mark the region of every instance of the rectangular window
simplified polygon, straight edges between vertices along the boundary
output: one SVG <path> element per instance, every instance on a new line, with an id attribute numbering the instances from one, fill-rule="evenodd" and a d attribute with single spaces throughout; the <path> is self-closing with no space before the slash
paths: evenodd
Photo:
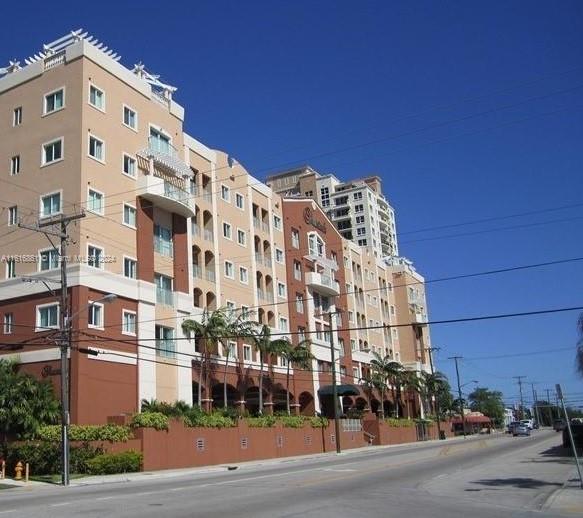
<path id="1" fill-rule="evenodd" d="M 123 310 L 122 317 L 122 333 L 130 335 L 136 335 L 136 313 L 132 311 L 127 310 Z"/>
<path id="2" fill-rule="evenodd" d="M 359 239 L 358 241 L 358 245 L 361 246 L 367 246 L 367 239 Z"/>
<path id="3" fill-rule="evenodd" d="M 137 263 L 135 259 L 124 257 L 123 271 L 123 275 L 128 278 L 135 279 L 137 278 Z"/>
<path id="4" fill-rule="evenodd" d="M 364 224 L 365 219 L 364 216 L 357 216 L 356 219 L 356 224 Z"/>
<path id="5" fill-rule="evenodd" d="M 292 247 L 297 248 L 299 248 L 300 244 L 299 231 L 295 229 L 291 229 L 291 239 Z"/>
<path id="6" fill-rule="evenodd" d="M 223 222 L 223 237 L 230 240 L 232 239 L 232 228 L 230 224 L 226 222 Z"/>
<path id="7" fill-rule="evenodd" d="M 296 293 L 296 311 L 299 313 L 303 313 L 304 311 L 304 307 L 303 294 L 299 293 Z"/>
<path id="8" fill-rule="evenodd" d="M 46 217 L 51 216 L 57 214 L 61 212 L 61 193 L 53 193 L 41 197 L 41 217 Z"/>
<path id="9" fill-rule="evenodd" d="M 303 327 L 298 327 L 298 339 L 300 343 L 306 339 L 306 329 Z"/>
<path id="10" fill-rule="evenodd" d="M 89 156 L 99 161 L 103 162 L 105 159 L 105 146 L 103 141 L 94 136 L 89 136 Z"/>
<path id="11" fill-rule="evenodd" d="M 282 249 L 276 248 L 275 251 L 275 258 L 277 263 L 283 264 L 284 262 L 284 253 Z"/>
<path id="12" fill-rule="evenodd" d="M 58 139 L 42 145 L 42 165 L 47 165 L 58 161 L 62 159 L 63 155 L 63 139 Z"/>
<path id="13" fill-rule="evenodd" d="M 128 176 L 135 178 L 136 174 L 136 160 L 132 157 L 124 153 L 123 158 L 123 173 Z"/>
<path id="14" fill-rule="evenodd" d="M 161 274 L 155 274 L 156 294 L 156 302 L 169 307 L 173 307 L 174 305 L 173 287 L 172 278 Z"/>
<path id="15" fill-rule="evenodd" d="M 233 263 L 229 261 L 225 261 L 224 266 L 224 273 L 225 277 L 230 278 L 234 278 L 234 268 Z"/>
<path id="16" fill-rule="evenodd" d="M 243 359 L 246 361 L 252 361 L 252 354 L 251 356 L 252 350 L 250 345 L 243 345 Z"/>
<path id="17" fill-rule="evenodd" d="M 222 185 L 221 188 L 221 197 L 224 201 L 229 202 L 230 202 L 230 190 L 228 186 Z"/>
<path id="18" fill-rule="evenodd" d="M 6 261 L 6 278 L 8 279 L 17 277 L 16 276 L 16 264 L 15 259 L 11 258 Z"/>
<path id="19" fill-rule="evenodd" d="M 46 271 L 59 268 L 59 251 L 53 248 L 53 249 L 42 250 L 39 254 L 40 258 L 39 265 L 40 271 Z"/>
<path id="20" fill-rule="evenodd" d="M 356 229 L 356 235 L 358 236 L 362 236 L 366 234 L 366 229 L 364 227 L 360 227 Z"/>
<path id="21" fill-rule="evenodd" d="M 41 331 L 50 328 L 58 328 L 59 324 L 59 304 L 48 304 L 50 305 L 37 306 L 37 317 L 36 321 L 37 325 L 37 331 Z"/>
<path id="22" fill-rule="evenodd" d="M 103 328 L 103 305 L 95 303 L 90 303 L 88 310 L 88 327 Z"/>
<path id="23" fill-rule="evenodd" d="M 247 306 L 241 305 L 241 312 L 240 314 L 242 319 L 246 320 L 250 318 L 250 316 L 249 307 Z"/>
<path id="24" fill-rule="evenodd" d="M 363 196 L 363 193 L 361 192 L 357 192 L 353 194 L 353 199 L 356 200 L 362 200 Z"/>
<path id="25" fill-rule="evenodd" d="M 156 344 L 156 354 L 161 357 L 174 358 L 176 350 L 176 344 L 174 338 L 174 330 L 175 329 L 157 325 L 155 326 Z"/>
<path id="26" fill-rule="evenodd" d="M 235 360 L 238 356 L 237 351 L 237 346 L 236 342 L 233 341 L 229 341 L 227 345 L 227 353 L 229 358 L 234 358 Z"/>
<path id="27" fill-rule="evenodd" d="M 288 322 L 287 318 L 283 317 L 279 317 L 279 329 L 282 331 L 287 332 L 288 330 Z"/>
<path id="28" fill-rule="evenodd" d="M 20 159 L 20 155 L 16 155 L 11 158 L 10 173 L 12 176 L 16 175 L 20 173 L 20 164 L 21 160 Z"/>
<path id="29" fill-rule="evenodd" d="M 89 104 L 98 109 L 105 112 L 105 93 L 94 85 L 90 85 L 89 94 Z"/>
<path id="30" fill-rule="evenodd" d="M 64 90 L 60 89 L 53 92 L 46 94 L 44 98 L 44 115 L 49 114 L 53 112 L 61 110 L 64 106 Z"/>
<path id="31" fill-rule="evenodd" d="M 275 229 L 280 230 L 282 229 L 282 221 L 280 216 L 274 215 L 273 218 L 273 225 Z"/>
<path id="32" fill-rule="evenodd" d="M 239 193 L 236 193 L 235 200 L 236 198 L 236 207 L 242 210 L 244 210 L 244 196 Z"/>
<path id="33" fill-rule="evenodd" d="M 170 137 L 164 134 L 160 131 L 154 128 L 150 127 L 150 137 L 149 141 L 150 149 L 158 153 L 164 154 L 168 155 L 171 154 L 171 150 Z"/>
<path id="34" fill-rule="evenodd" d="M 136 228 L 136 215 L 137 213 L 136 208 L 128 204 L 124 204 L 123 221 L 124 224 L 133 228 Z"/>
<path id="35" fill-rule="evenodd" d="M 302 278 L 302 273 L 301 264 L 299 261 L 295 260 L 294 261 L 294 278 L 297 280 L 301 280 Z"/>
<path id="36" fill-rule="evenodd" d="M 124 276 L 128 278 L 135 279 L 137 278 L 137 264 L 136 260 L 126 257 L 124 257 L 124 273 L 123 271 Z"/>
<path id="37" fill-rule="evenodd" d="M 248 269 L 245 267 L 241 267 L 243 266 L 239 267 L 239 278 L 240 282 L 244 284 L 248 284 Z"/>
<path id="38" fill-rule="evenodd" d="M 88 198 L 87 209 L 92 212 L 99 214 L 103 214 L 104 208 L 104 198 L 103 194 L 93 189 L 88 189 Z"/>
<path id="39" fill-rule="evenodd" d="M 357 351 L 357 343 L 355 339 L 351 339 L 351 350 L 353 351 Z"/>
<path id="40" fill-rule="evenodd" d="M 13 126 L 18 126 L 22 124 L 22 107 L 18 107 L 14 109 L 13 114 Z"/>
<path id="41" fill-rule="evenodd" d="M 157 224 L 154 224 L 154 251 L 164 256 L 173 257 L 173 246 L 172 231 L 167 228 Z"/>
<path id="42" fill-rule="evenodd" d="M 364 211 L 364 206 L 362 204 L 358 204 L 354 206 L 354 209 L 356 213 L 359 213 Z"/>
<path id="43" fill-rule="evenodd" d="M 11 226 L 16 225 L 18 222 L 18 211 L 17 206 L 13 206 L 8 209 L 8 225 Z"/>
<path id="44" fill-rule="evenodd" d="M 239 245 L 246 246 L 246 232 L 240 229 L 238 229 L 237 234 L 237 241 Z"/>
<path id="45" fill-rule="evenodd" d="M 88 245 L 88 250 L 87 265 L 96 268 L 103 268 L 103 262 L 104 250 L 101 248 L 92 245 Z"/>
<path id="46" fill-rule="evenodd" d="M 12 332 L 14 320 L 13 315 L 12 313 L 5 313 L 4 316 L 3 322 L 4 326 L 3 330 L 4 334 L 11 334 Z"/>
<path id="47" fill-rule="evenodd" d="M 132 109 L 127 106 L 124 106 L 123 111 L 123 124 L 128 127 L 134 130 L 137 130 L 137 113 Z"/>
<path id="48" fill-rule="evenodd" d="M 286 286 L 284 283 L 278 282 L 277 285 L 277 294 L 279 298 L 286 298 Z"/>

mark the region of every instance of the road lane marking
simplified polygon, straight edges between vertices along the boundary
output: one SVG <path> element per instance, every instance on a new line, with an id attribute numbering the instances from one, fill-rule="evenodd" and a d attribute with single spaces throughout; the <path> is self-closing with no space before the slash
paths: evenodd
<path id="1" fill-rule="evenodd" d="M 13 512 L 17 512 L 17 509 L 9 509 L 11 510 L 6 510 L 0 511 L 0 514 L 10 513 Z"/>
<path id="2" fill-rule="evenodd" d="M 50 507 L 59 507 L 64 506 L 71 505 L 72 502 L 60 502 L 62 503 L 50 504 Z"/>
<path id="3" fill-rule="evenodd" d="M 114 499 L 120 497 L 118 496 L 105 496 L 107 497 L 102 497 L 94 499 L 97 501 L 109 500 Z"/>

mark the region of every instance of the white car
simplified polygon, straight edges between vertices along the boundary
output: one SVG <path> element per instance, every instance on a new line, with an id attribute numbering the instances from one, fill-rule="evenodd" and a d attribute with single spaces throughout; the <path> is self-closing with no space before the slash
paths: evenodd
<path id="1" fill-rule="evenodd" d="M 528 427 L 529 430 L 533 430 L 534 426 L 534 421 L 531 419 L 524 419 L 520 421 L 520 423 Z"/>

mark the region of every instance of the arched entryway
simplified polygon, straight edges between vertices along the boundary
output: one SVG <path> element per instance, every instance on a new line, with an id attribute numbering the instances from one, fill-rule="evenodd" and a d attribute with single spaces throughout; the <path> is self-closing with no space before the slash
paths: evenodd
<path id="1" fill-rule="evenodd" d="M 309 416 L 313 416 L 315 413 L 315 409 L 314 398 L 311 393 L 306 391 L 301 393 L 298 400 L 300 407 L 300 411 L 301 415 Z"/>
<path id="2" fill-rule="evenodd" d="M 213 385 L 212 390 L 213 407 L 217 409 L 224 408 L 224 385 L 221 383 L 217 383 Z M 227 407 L 233 408 L 237 406 L 237 401 L 239 401 L 240 397 L 239 393 L 236 388 L 229 384 L 227 384 Z"/>

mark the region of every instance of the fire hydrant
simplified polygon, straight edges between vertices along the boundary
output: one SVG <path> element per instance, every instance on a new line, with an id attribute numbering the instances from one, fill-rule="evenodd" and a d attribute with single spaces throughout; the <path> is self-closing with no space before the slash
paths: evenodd
<path id="1" fill-rule="evenodd" d="M 15 480 L 22 480 L 22 477 L 23 465 L 21 461 L 19 461 L 16 466 L 15 469 Z"/>

